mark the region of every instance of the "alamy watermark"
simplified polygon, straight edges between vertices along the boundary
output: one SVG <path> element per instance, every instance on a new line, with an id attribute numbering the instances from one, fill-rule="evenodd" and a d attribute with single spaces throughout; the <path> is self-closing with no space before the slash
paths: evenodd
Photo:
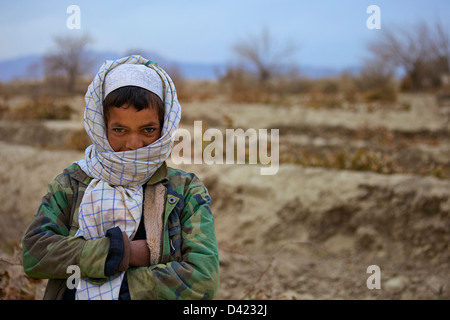
<path id="1" fill-rule="evenodd" d="M 366 273 L 370 273 L 371 274 L 368 278 L 366 282 L 366 285 L 369 290 L 377 289 L 381 289 L 381 270 L 379 266 L 377 265 L 371 265 L 367 267 Z"/>
<path id="2" fill-rule="evenodd" d="M 367 18 L 366 23 L 367 28 L 371 30 L 377 29 L 381 29 L 381 10 L 379 6 L 375 5 L 371 5 L 367 7 L 366 13 L 371 15 Z"/>
<path id="3" fill-rule="evenodd" d="M 216 128 L 209 128 L 204 131 L 202 121 L 194 121 L 193 138 L 189 130 L 181 128 L 177 130 L 175 137 L 175 141 L 179 143 L 174 145 L 171 156 L 172 162 L 177 165 L 182 164 L 205 164 L 210 165 L 233 164 L 261 164 L 260 175 L 275 175 L 279 169 L 279 129 L 271 129 L 269 134 L 267 129 L 257 129 L 250 128 L 245 131 L 241 128 L 233 129 L 226 129 L 225 134 L 220 130 Z"/>
<path id="4" fill-rule="evenodd" d="M 80 278 L 81 274 L 80 267 L 77 265 L 69 265 L 66 270 L 66 273 L 71 274 L 71 275 L 67 278 L 66 283 L 67 288 L 71 290 L 74 289 L 80 289 Z"/>
<path id="5" fill-rule="evenodd" d="M 171 154 L 171 159 L 175 165 L 184 164 L 205 164 L 209 165 L 230 164 L 261 164 L 260 175 L 273 175 L 277 173 L 279 169 L 279 129 L 270 129 L 270 137 L 267 129 L 260 129 L 258 130 L 250 128 L 245 131 L 241 128 L 235 129 L 226 129 L 225 134 L 217 128 L 209 128 L 203 132 L 202 121 L 194 121 L 194 136 L 186 129 L 178 129 L 175 138 L 176 143 Z M 66 11 L 69 16 L 66 21 L 67 28 L 71 30 L 76 29 L 81 29 L 81 8 L 77 5 L 69 5 Z M 381 11 L 379 6 L 375 5 L 371 5 L 367 7 L 366 13 L 371 14 L 367 19 L 366 24 L 367 28 L 372 30 L 381 28 Z"/>
<path id="6" fill-rule="evenodd" d="M 70 30 L 77 29 L 81 29 L 81 11 L 79 6 L 77 5 L 71 5 L 67 7 L 66 13 L 70 15 L 67 19 L 66 22 L 66 27 Z"/>
<path id="7" fill-rule="evenodd" d="M 366 285 L 369 290 L 377 289 L 381 289 L 381 268 L 377 265 L 371 265 L 366 268 L 366 273 L 371 274 L 366 281 Z M 66 272 L 71 275 L 66 279 L 66 285 L 68 289 L 80 289 L 79 284 L 81 272 L 79 266 L 75 265 L 68 265 Z"/>
<path id="8" fill-rule="evenodd" d="M 66 8 L 66 13 L 70 15 L 66 20 L 66 24 L 67 28 L 71 30 L 76 29 L 81 29 L 81 8 L 77 5 L 71 5 Z M 366 13 L 371 15 L 367 18 L 366 23 L 367 28 L 371 30 L 376 29 L 381 29 L 381 8 L 377 5 L 371 5 L 366 8 Z"/>

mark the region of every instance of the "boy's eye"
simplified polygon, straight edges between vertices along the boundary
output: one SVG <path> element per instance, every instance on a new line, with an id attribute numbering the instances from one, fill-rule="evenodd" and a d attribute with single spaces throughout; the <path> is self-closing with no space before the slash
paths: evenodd
<path id="1" fill-rule="evenodd" d="M 143 129 L 144 133 L 153 133 L 155 130 L 155 128 L 152 128 L 148 127 L 150 128 L 145 128 Z"/>
<path id="2" fill-rule="evenodd" d="M 122 128 L 118 127 L 120 128 L 112 128 L 112 132 L 113 131 L 117 133 L 122 133 L 126 131 L 124 130 L 126 129 Z"/>

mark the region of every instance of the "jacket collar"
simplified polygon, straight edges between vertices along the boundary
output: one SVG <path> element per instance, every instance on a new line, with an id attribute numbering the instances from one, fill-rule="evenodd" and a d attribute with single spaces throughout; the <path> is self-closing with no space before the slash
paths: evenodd
<path id="1" fill-rule="evenodd" d="M 160 183 L 166 184 L 169 180 L 168 175 L 168 171 L 166 162 L 164 161 L 163 163 L 152 176 L 147 183 L 148 184 L 152 185 L 162 182 Z"/>

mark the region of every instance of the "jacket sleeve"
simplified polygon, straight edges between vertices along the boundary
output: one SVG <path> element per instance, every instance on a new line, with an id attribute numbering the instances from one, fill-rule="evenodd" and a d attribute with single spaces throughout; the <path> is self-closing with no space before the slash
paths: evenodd
<path id="1" fill-rule="evenodd" d="M 181 261 L 172 261 L 165 264 L 159 264 L 149 267 L 129 268 L 127 272 L 128 283 L 131 299 L 135 300 L 150 299 L 211 299 L 216 295 L 219 284 L 219 263 L 218 250 L 214 227 L 213 217 L 210 207 L 210 198 L 206 189 L 198 178 L 194 176 L 184 197 L 184 208 L 180 216 L 182 244 L 181 249 Z"/>
<path id="2" fill-rule="evenodd" d="M 93 240 L 86 240 L 80 237 L 74 237 L 70 235 L 70 227 L 73 192 L 69 175 L 65 172 L 59 176 L 48 185 L 48 192 L 43 198 L 37 213 L 28 229 L 25 233 L 22 241 L 23 255 L 23 267 L 26 274 L 33 279 L 65 279 L 73 274 L 66 269 L 72 264 L 80 267 L 80 277 L 104 278 L 105 264 L 109 247 L 109 237 Z"/>

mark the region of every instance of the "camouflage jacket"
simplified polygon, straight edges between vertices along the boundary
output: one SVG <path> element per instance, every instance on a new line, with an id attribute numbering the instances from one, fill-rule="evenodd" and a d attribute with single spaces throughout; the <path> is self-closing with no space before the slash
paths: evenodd
<path id="1" fill-rule="evenodd" d="M 219 280 L 219 265 L 218 252 L 208 191 L 194 174 L 167 167 L 164 163 L 149 180 L 148 184 L 163 183 L 166 188 L 166 199 L 164 215 L 164 228 L 161 263 L 148 267 L 130 267 L 126 272 L 129 294 L 132 299 L 212 299 L 218 290 Z M 87 240 L 74 236 L 78 228 L 78 209 L 87 186 L 92 179 L 74 164 L 67 168 L 50 183 L 37 214 L 23 237 L 23 267 L 27 275 L 34 279 L 49 279 L 43 299 L 62 299 L 67 288 L 66 279 L 73 274 L 67 271 L 68 266 L 75 265 L 79 266 L 82 278 L 86 277 L 100 279 L 105 279 L 105 262 L 109 253 L 110 241 L 108 237 L 92 240 Z"/>

